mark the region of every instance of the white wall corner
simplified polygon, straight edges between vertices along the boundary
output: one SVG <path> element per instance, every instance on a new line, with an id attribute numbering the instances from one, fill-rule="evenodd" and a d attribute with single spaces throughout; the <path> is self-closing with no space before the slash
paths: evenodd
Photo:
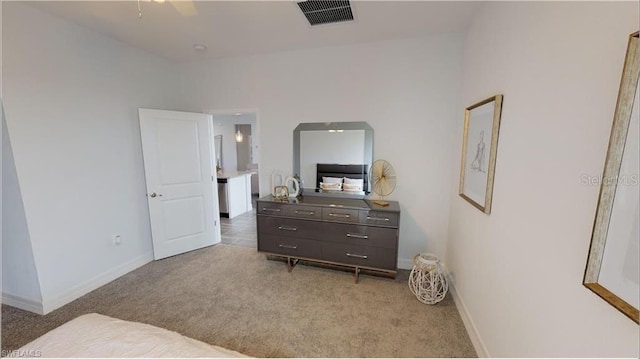
<path id="1" fill-rule="evenodd" d="M 42 312 L 41 314 L 47 314 L 54 310 L 59 308 L 108 283 L 152 261 L 153 259 L 153 252 L 148 252 L 116 267 L 79 284 L 65 291 L 49 297 L 48 299 L 43 293 Z"/>
<path id="2" fill-rule="evenodd" d="M 443 268 L 449 287 L 449 291 L 452 297 L 468 334 L 479 358 L 487 358 L 491 357 L 473 320 L 462 298 L 457 290 L 447 267 L 443 263 Z"/>
<path id="3" fill-rule="evenodd" d="M 2 304 L 8 305 L 17 308 L 38 314 L 42 315 L 46 313 L 44 313 L 43 303 L 18 296 L 2 292 Z"/>
<path id="4" fill-rule="evenodd" d="M 413 268 L 413 261 L 412 259 L 402 258 L 398 258 L 398 267 L 399 269 L 410 270 Z"/>

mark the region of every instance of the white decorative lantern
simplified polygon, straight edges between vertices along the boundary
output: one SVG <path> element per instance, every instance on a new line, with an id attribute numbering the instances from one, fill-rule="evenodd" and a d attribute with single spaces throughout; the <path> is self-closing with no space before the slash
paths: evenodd
<path id="1" fill-rule="evenodd" d="M 448 285 L 439 260 L 435 255 L 428 253 L 420 253 L 415 256 L 413 260 L 414 265 L 409 277 L 408 285 L 411 291 L 420 302 L 427 304 L 435 304 L 443 300 L 448 290 Z"/>

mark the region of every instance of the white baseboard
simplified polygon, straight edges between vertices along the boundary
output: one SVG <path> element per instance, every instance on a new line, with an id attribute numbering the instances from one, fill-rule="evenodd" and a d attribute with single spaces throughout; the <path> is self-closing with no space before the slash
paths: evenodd
<path id="1" fill-rule="evenodd" d="M 3 292 L 2 295 L 2 303 L 10 306 L 31 312 L 42 315 L 44 312 L 43 308 L 43 304 L 44 303 L 24 298 Z"/>
<path id="2" fill-rule="evenodd" d="M 153 252 L 148 252 L 129 261 L 119 266 L 98 275 L 63 292 L 53 296 L 49 299 L 43 300 L 42 306 L 44 314 L 46 314 L 69 303 L 78 298 L 118 278 L 123 275 L 148 263 L 153 260 Z"/>
<path id="3" fill-rule="evenodd" d="M 448 283 L 449 283 L 449 291 L 453 298 L 459 313 L 461 317 L 467 332 L 479 358 L 487 358 L 491 357 L 469 312 L 461 297 L 456 289 L 455 285 L 451 279 L 448 269 L 445 266 L 445 271 Z"/>

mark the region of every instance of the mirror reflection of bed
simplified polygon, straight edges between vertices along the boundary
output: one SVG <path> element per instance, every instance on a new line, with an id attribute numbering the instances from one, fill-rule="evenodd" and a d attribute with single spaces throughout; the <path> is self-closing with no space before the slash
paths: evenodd
<path id="1" fill-rule="evenodd" d="M 316 166 L 316 187 L 314 191 L 324 193 L 338 193 L 356 195 L 365 195 L 369 193 L 369 185 L 368 172 L 369 166 L 366 164 L 326 164 L 318 163 Z"/>
<path id="2" fill-rule="evenodd" d="M 294 131 L 294 174 L 299 175 L 305 195 L 323 195 L 353 197 L 362 197 L 370 192 L 370 186 L 368 178 L 368 170 L 372 164 L 373 154 L 373 129 L 365 122 L 330 122 L 326 123 L 300 123 Z M 329 181 L 324 181 L 322 177 L 327 177 Z"/>

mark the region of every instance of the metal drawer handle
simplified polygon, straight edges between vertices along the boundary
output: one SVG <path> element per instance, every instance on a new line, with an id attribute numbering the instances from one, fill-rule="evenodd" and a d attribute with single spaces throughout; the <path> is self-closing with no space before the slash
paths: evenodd
<path id="1" fill-rule="evenodd" d="M 367 220 L 382 221 L 389 221 L 391 220 L 387 217 L 373 217 L 367 216 L 366 218 Z"/>
<path id="2" fill-rule="evenodd" d="M 296 227 L 292 227 L 278 226 L 279 231 L 280 230 L 291 231 L 297 231 L 297 228 Z"/>
<path id="3" fill-rule="evenodd" d="M 282 210 L 280 209 L 268 208 L 264 207 L 263 206 L 263 211 L 279 212 Z"/>
<path id="4" fill-rule="evenodd" d="M 349 214 L 342 214 L 330 213 L 329 216 L 332 217 L 349 218 L 352 216 Z"/>
<path id="5" fill-rule="evenodd" d="M 357 234 L 347 233 L 346 236 L 350 238 L 369 239 L 367 235 L 363 235 Z"/>
<path id="6" fill-rule="evenodd" d="M 345 256 L 352 257 L 363 259 L 368 259 L 368 256 L 364 255 L 352 254 L 347 252 Z"/>
<path id="7" fill-rule="evenodd" d="M 299 214 L 314 215 L 315 212 L 313 211 L 307 211 L 295 210 L 294 214 Z"/>
<path id="8" fill-rule="evenodd" d="M 293 245 L 291 245 L 279 244 L 279 248 L 284 248 L 296 250 L 297 248 L 297 246 Z"/>

